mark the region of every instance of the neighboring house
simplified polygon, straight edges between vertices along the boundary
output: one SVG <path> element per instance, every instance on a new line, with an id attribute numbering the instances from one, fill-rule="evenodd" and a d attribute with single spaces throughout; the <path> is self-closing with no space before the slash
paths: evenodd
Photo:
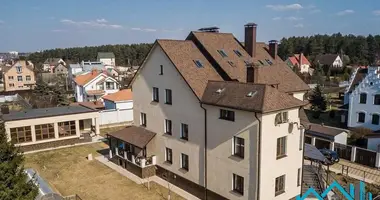
<path id="1" fill-rule="evenodd" d="M 65 65 L 64 65 L 60 63 L 61 64 L 59 64 L 53 68 L 52 69 L 52 73 L 59 75 L 66 75 L 68 74 L 68 70 Z"/>
<path id="2" fill-rule="evenodd" d="M 111 77 L 105 72 L 94 70 L 86 74 L 76 76 L 74 80 L 74 86 L 75 98 L 77 102 L 96 101 L 100 100 L 104 96 L 119 91 L 119 83 L 115 79 Z"/>
<path id="3" fill-rule="evenodd" d="M 5 91 L 11 91 L 24 90 L 33 89 L 36 83 L 35 75 L 33 70 L 32 67 L 26 64 L 26 61 L 18 61 L 13 64 L 13 65 L 9 67 L 5 66 L 2 70 L 4 82 L 4 85 Z"/>
<path id="4" fill-rule="evenodd" d="M 70 64 L 68 68 L 68 74 L 69 80 L 70 82 L 74 80 L 75 76 L 81 74 L 92 71 L 93 70 L 103 70 L 105 69 L 105 65 L 100 62 L 93 62 L 89 61 L 87 62 L 83 61 L 80 63 L 74 64 Z"/>
<path id="5" fill-rule="evenodd" d="M 104 101 L 105 110 L 106 109 L 131 109 L 133 108 L 133 104 L 132 91 L 129 89 L 125 89 L 119 91 L 102 97 L 102 98 Z"/>
<path id="6" fill-rule="evenodd" d="M 294 56 L 288 58 L 286 62 L 293 68 L 294 67 L 298 67 L 301 73 L 310 73 L 310 69 L 311 65 L 307 58 L 305 57 L 303 53 L 299 54 L 294 54 Z"/>
<path id="7" fill-rule="evenodd" d="M 108 135 L 110 143 L 110 160 L 124 167 L 139 176 L 146 177 L 151 175 L 153 169 L 157 175 L 204 200 L 205 190 L 207 190 L 208 199 L 273 200 L 287 200 L 299 195 L 301 191 L 303 160 L 303 129 L 300 125 L 299 109 L 304 106 L 303 97 L 309 88 L 277 55 L 277 42 L 271 41 L 269 45 L 256 42 L 256 24 L 250 23 L 245 26 L 245 43 L 243 47 L 232 33 L 219 33 L 217 29 L 191 32 L 185 40 L 157 40 L 134 77 L 132 81 L 133 103 L 134 125 Z"/>
<path id="8" fill-rule="evenodd" d="M 323 55 L 317 55 L 315 59 L 315 61 L 322 65 L 325 65 L 331 67 L 333 69 L 341 69 L 343 66 L 343 61 L 341 57 L 337 54 L 325 54 Z"/>
<path id="9" fill-rule="evenodd" d="M 67 106 L 65 107 L 58 107 L 35 109 L 31 109 L 24 111 L 7 113 L 1 116 L 2 120 L 4 121 L 5 131 L 8 137 L 8 140 L 20 147 L 21 151 L 32 151 L 45 148 L 54 148 L 58 146 L 64 146 L 84 142 L 89 142 L 92 140 L 88 135 L 87 140 L 82 132 L 87 132 L 94 127 L 94 132 L 99 135 L 99 111 L 81 106 Z"/>
<path id="10" fill-rule="evenodd" d="M 121 81 L 122 79 L 123 78 L 127 75 L 123 73 L 116 68 L 108 68 L 106 69 L 108 74 L 116 79 L 116 80 Z"/>
<path id="11" fill-rule="evenodd" d="M 115 66 L 116 65 L 115 62 L 115 56 L 113 52 L 98 52 L 97 59 L 97 61 L 101 62 L 105 65 Z"/>
<path id="12" fill-rule="evenodd" d="M 60 58 L 48 58 L 43 64 L 43 70 L 47 72 L 52 72 L 54 68 L 58 66 L 59 65 L 67 66 L 66 65 L 66 64 L 64 60 Z"/>

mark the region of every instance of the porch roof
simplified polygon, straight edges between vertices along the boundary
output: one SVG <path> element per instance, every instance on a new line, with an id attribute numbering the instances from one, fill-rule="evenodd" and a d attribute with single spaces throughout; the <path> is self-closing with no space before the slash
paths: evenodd
<path id="1" fill-rule="evenodd" d="M 119 139 L 123 141 L 131 144 L 140 148 L 144 148 L 153 138 L 156 134 L 156 133 L 149 131 L 142 127 L 132 126 L 127 126 L 126 128 L 107 134 L 109 136 Z"/>

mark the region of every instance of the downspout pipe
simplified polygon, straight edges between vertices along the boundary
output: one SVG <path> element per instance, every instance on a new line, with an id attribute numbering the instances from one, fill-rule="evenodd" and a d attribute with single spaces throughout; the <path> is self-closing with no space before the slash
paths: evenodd
<path id="1" fill-rule="evenodd" d="M 200 103 L 200 107 L 204 110 L 204 129 L 205 127 L 204 134 L 204 180 L 205 198 L 203 199 L 207 200 L 208 199 L 207 184 L 207 110 L 204 108 L 202 103 Z"/>
<path id="2" fill-rule="evenodd" d="M 257 168 L 257 181 L 256 185 L 257 189 L 256 196 L 257 197 L 256 200 L 260 200 L 260 177 L 261 170 L 260 172 L 261 166 L 261 143 L 262 131 L 261 129 L 262 123 L 259 117 L 258 118 L 256 111 L 255 114 L 255 118 L 257 119 L 259 123 L 258 122 L 259 127 L 258 128 L 258 147 L 257 151 L 258 155 Z"/>

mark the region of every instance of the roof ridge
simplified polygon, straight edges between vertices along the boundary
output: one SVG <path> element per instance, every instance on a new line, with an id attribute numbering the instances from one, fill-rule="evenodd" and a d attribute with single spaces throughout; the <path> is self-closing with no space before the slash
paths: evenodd
<path id="1" fill-rule="evenodd" d="M 260 83 L 246 82 L 232 81 L 216 80 L 209 80 L 209 82 L 217 82 L 232 83 L 240 84 L 249 85 L 263 85 L 270 86 L 271 84 Z"/>

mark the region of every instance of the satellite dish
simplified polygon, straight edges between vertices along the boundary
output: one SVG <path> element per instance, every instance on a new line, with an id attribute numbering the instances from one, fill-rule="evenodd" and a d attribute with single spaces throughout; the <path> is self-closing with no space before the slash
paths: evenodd
<path id="1" fill-rule="evenodd" d="M 294 127 L 293 123 L 289 123 L 288 129 L 288 133 L 292 133 L 293 131 L 293 127 Z"/>

